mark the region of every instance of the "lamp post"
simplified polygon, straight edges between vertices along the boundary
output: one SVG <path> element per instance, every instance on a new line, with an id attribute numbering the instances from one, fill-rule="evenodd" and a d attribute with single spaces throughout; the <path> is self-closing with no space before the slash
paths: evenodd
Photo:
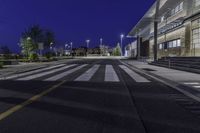
<path id="1" fill-rule="evenodd" d="M 120 37 L 121 39 L 121 56 L 123 56 L 123 41 L 124 35 L 122 33 Z"/>
<path id="2" fill-rule="evenodd" d="M 53 46 L 52 48 L 53 42 L 51 42 L 50 45 L 50 50 L 52 50 Z"/>
<path id="3" fill-rule="evenodd" d="M 73 46 L 73 42 L 70 43 L 71 51 L 72 51 Z"/>
<path id="4" fill-rule="evenodd" d="M 100 38 L 100 55 L 102 55 L 103 42 L 103 40 L 104 39 Z"/>
<path id="5" fill-rule="evenodd" d="M 90 40 L 86 40 L 87 46 L 87 54 L 88 56 L 88 52 Z"/>

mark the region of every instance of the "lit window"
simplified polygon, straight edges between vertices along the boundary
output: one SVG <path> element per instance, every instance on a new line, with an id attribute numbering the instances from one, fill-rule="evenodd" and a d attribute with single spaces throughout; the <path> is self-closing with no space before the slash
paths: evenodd
<path id="1" fill-rule="evenodd" d="M 163 22 L 165 18 L 163 15 L 161 18 L 161 22 Z"/>
<path id="2" fill-rule="evenodd" d="M 173 42 L 173 47 L 175 48 L 177 45 L 177 41 L 175 39 Z"/>
<path id="3" fill-rule="evenodd" d="M 170 49 L 171 48 L 173 47 L 173 42 L 169 42 L 168 44 Z"/>
<path id="4" fill-rule="evenodd" d="M 180 47 L 181 45 L 181 40 L 179 38 L 177 41 L 177 47 Z"/>
<path id="5" fill-rule="evenodd" d="M 160 44 L 159 47 L 159 49 L 163 49 L 163 44 Z"/>
<path id="6" fill-rule="evenodd" d="M 200 0 L 195 0 L 195 6 L 200 6 Z"/>

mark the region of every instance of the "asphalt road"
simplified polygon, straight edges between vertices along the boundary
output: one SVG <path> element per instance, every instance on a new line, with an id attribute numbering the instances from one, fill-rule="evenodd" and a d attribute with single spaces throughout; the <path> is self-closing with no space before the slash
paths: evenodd
<path id="1" fill-rule="evenodd" d="M 5 80 L 0 80 L 0 133 L 200 133 L 200 124 L 200 104 L 173 89 L 142 75 L 136 73 L 129 68 L 123 65 L 117 60 L 106 60 L 84 59 L 63 63 L 57 66 L 54 65 L 44 68 L 23 73 L 9 77 Z"/>

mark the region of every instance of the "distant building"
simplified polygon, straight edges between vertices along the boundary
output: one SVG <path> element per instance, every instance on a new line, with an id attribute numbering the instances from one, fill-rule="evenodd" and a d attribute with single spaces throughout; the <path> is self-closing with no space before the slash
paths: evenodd
<path id="1" fill-rule="evenodd" d="M 200 56 L 200 0 L 160 0 L 159 8 L 158 13 L 156 20 L 155 19 L 157 1 L 153 5 L 138 23 L 131 31 L 129 34 L 129 36 L 137 37 L 139 45 L 142 47 L 141 56 L 146 56 L 150 58 L 154 57 L 155 52 L 158 54 L 158 58 L 168 56 L 172 57 L 176 56 L 180 57 L 189 56 Z M 155 51 L 154 46 L 154 21 L 158 22 L 157 50 Z"/>
<path id="2" fill-rule="evenodd" d="M 105 45 L 100 45 L 100 54 L 103 56 L 108 56 L 112 55 L 113 51 L 113 48 L 109 47 L 111 46 Z"/>
<path id="3" fill-rule="evenodd" d="M 127 45 L 125 48 L 125 56 L 131 58 L 136 58 L 137 56 L 137 41 L 136 41 L 132 42 L 132 43 Z"/>

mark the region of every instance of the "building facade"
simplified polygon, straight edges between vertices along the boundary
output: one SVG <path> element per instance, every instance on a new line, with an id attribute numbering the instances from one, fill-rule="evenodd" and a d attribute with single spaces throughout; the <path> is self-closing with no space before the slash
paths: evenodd
<path id="1" fill-rule="evenodd" d="M 137 56 L 137 41 L 136 41 L 132 42 L 132 43 L 127 45 L 125 48 L 125 57 L 134 58 L 138 57 Z"/>
<path id="2" fill-rule="evenodd" d="M 182 56 L 180 57 L 189 56 L 200 56 L 200 0 L 161 0 L 154 3 L 153 5 L 138 23 L 132 30 L 129 34 L 129 36 L 133 36 L 138 38 L 142 41 L 139 41 L 141 49 L 141 56 L 145 55 L 150 58 L 154 57 L 155 52 L 157 52 L 158 58 L 169 56 L 169 57 L 173 57 Z M 158 23 L 157 28 L 157 50 L 154 49 L 155 44 L 154 41 L 155 21 Z M 156 9 L 158 3 L 158 11 Z"/>

